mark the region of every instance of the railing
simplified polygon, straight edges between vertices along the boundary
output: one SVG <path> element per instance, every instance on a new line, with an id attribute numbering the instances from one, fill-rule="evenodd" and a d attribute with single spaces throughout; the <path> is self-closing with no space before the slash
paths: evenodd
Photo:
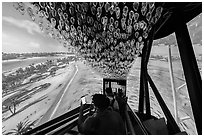
<path id="1" fill-rule="evenodd" d="M 30 134 L 37 135 L 46 135 L 44 134 L 51 135 L 62 135 L 70 132 L 70 134 L 79 134 L 78 131 L 72 131 L 73 128 L 77 126 L 78 122 L 79 110 L 80 106 L 58 117 L 43 124 L 25 133 L 25 135 L 32 135 Z M 148 133 L 144 127 L 138 116 L 135 114 L 129 106 L 127 103 L 127 110 L 125 111 L 126 121 L 127 134 L 131 134 L 134 135 L 139 133 L 136 132 L 135 125 L 140 129 L 139 134 L 141 134 L 147 135 Z M 84 114 L 86 117 L 89 113 L 89 106 L 91 105 L 85 105 Z"/>
<path id="2" fill-rule="evenodd" d="M 131 131 L 134 130 L 134 132 L 131 133 L 134 134 L 139 134 L 148 135 L 148 132 L 142 123 L 140 119 L 135 112 L 131 109 L 129 105 L 127 103 L 127 116 L 130 118 L 131 122 L 131 126 L 128 126 L 132 128 Z M 135 129 L 136 131 L 135 127 L 135 125 L 138 127 L 136 132 Z M 133 124 L 133 120 L 135 124 L 133 126 L 132 122 Z M 128 121 L 127 124 L 129 123 Z M 131 115 L 131 119 L 130 117 Z M 139 130 L 140 128 L 140 132 Z"/>
<path id="3" fill-rule="evenodd" d="M 75 118 L 78 118 L 79 114 L 79 107 L 76 108 L 58 117 L 43 124 L 25 133 L 25 135 L 36 134 L 38 135 L 49 134 L 49 132 L 56 131 L 52 134 L 60 132 L 62 127 L 63 129 L 64 125 L 67 125 L 69 127 L 70 127 L 69 124 L 73 125 L 73 123 L 76 123 L 77 119 Z M 89 105 L 85 105 L 85 109 L 84 111 L 86 114 L 89 110 Z M 70 123 L 68 122 L 73 121 L 73 120 L 75 121 Z M 68 124 L 68 125 L 66 124 L 67 122 Z"/>

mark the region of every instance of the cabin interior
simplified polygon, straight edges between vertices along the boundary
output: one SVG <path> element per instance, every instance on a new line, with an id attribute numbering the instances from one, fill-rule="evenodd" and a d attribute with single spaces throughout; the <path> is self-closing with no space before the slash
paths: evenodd
<path id="1" fill-rule="evenodd" d="M 120 14 L 111 12 L 112 7 L 117 6 L 117 10 L 125 12 L 120 16 L 128 16 L 126 14 L 131 17 L 132 12 L 129 11 L 139 11 L 135 13 L 135 17 L 151 25 L 148 26 L 148 32 L 144 33 L 140 30 L 135 34 L 136 30 L 127 35 L 128 39 L 136 39 L 136 34 L 142 35 L 143 41 L 143 48 L 136 52 L 137 55 L 141 60 L 139 103 L 138 111 L 134 112 L 127 103 L 123 112 L 125 117 L 124 120 L 127 135 L 186 135 L 186 132 L 180 130 L 174 118 L 165 103 L 151 77 L 148 73 L 148 63 L 151 52 L 152 44 L 153 40 L 162 38 L 174 33 L 176 34 L 176 38 L 178 45 L 186 81 L 195 121 L 198 134 L 202 134 L 202 82 L 196 61 L 191 41 L 186 24 L 188 22 L 201 13 L 202 13 L 202 2 L 158 2 L 145 4 L 145 2 L 140 3 L 126 2 L 120 2 L 117 4 L 112 6 L 101 3 L 97 4 L 97 3 L 58 3 L 47 4 L 49 8 L 46 8 L 46 3 L 40 2 L 32 2 L 31 5 L 39 8 L 38 10 L 45 13 L 47 20 L 56 24 L 55 29 L 59 29 L 62 34 L 67 29 L 66 26 L 61 26 L 58 24 L 63 24 L 60 20 L 66 20 L 66 17 L 71 17 L 70 26 L 77 28 L 81 25 L 93 26 L 95 27 L 103 25 L 106 21 L 103 16 L 113 21 L 118 19 Z M 68 112 L 37 127 L 27 132 L 26 134 L 37 134 L 41 135 L 45 134 L 49 134 L 53 135 L 58 134 L 80 135 L 77 128 L 77 122 L 79 114 L 79 107 Z M 151 115 L 151 109 L 149 94 L 149 88 L 151 88 L 165 115 L 165 117 L 159 119 Z M 126 79 L 114 78 L 106 78 L 103 79 L 103 94 L 105 94 L 105 88 L 110 87 L 115 83 L 121 86 L 126 95 Z M 77 10 L 81 10 L 79 5 L 85 5 L 82 9 L 85 13 L 91 17 L 90 22 L 101 19 L 103 21 L 97 24 L 92 25 L 83 20 L 82 12 L 77 13 Z M 102 30 L 100 27 L 98 31 L 93 29 L 93 36 L 85 32 L 83 36 L 90 40 L 94 40 L 94 37 L 97 37 L 99 32 L 108 31 L 107 29 L 103 28 Z M 89 61 L 90 58 L 87 57 L 80 48 L 82 47 L 77 46 L 77 41 L 80 45 L 80 39 L 69 38 L 66 40 L 71 40 L 76 44 L 76 48 L 85 59 Z M 86 108 L 84 112 L 85 116 L 88 116 L 90 112 L 90 104 L 86 104 Z M 95 12 L 99 11 L 96 15 L 91 12 L 95 7 L 99 7 Z M 33 15 L 32 10 L 28 7 L 27 11 L 32 17 Z M 155 15 L 152 19 L 146 10 Z M 67 13 L 64 19 L 59 16 L 64 13 Z M 117 28 L 122 32 L 125 32 L 121 26 Z M 51 11 L 57 11 L 57 13 L 52 13 Z M 121 41 L 128 41 L 126 40 L 121 38 Z M 110 9 L 110 13 L 105 11 Z M 134 28 L 134 25 L 128 25 Z M 130 19 L 129 23 L 133 24 Z M 78 20 L 79 16 L 82 20 Z M 114 16 L 112 19 L 112 13 Z M 97 60 L 93 61 L 97 63 Z"/>

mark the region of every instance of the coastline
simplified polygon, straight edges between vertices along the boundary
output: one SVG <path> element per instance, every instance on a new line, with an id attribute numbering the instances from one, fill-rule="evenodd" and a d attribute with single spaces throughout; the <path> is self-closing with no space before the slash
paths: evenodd
<path id="1" fill-rule="evenodd" d="M 67 57 L 69 56 L 56 56 L 49 58 L 49 56 L 45 57 L 35 57 L 23 59 L 15 59 L 4 61 L 2 61 L 2 73 L 12 72 L 20 68 L 20 67 L 23 68 L 27 67 L 28 65 L 33 63 L 34 64 L 42 63 L 46 61 L 47 60 L 54 60 L 58 58 L 62 58 Z M 9 64 L 13 63 L 12 64 L 12 65 L 11 67 Z M 24 66 L 24 62 L 26 63 Z M 10 66 L 8 66 L 7 68 L 7 64 L 8 65 Z M 16 66 L 17 65 L 19 66 Z"/>
<path id="2" fill-rule="evenodd" d="M 10 130 L 15 128 L 18 122 L 27 120 L 32 121 L 39 119 L 44 115 L 46 111 L 52 104 L 55 99 L 56 95 L 63 87 L 68 76 L 72 73 L 72 69 L 71 65 L 68 66 L 62 69 L 58 69 L 56 72 L 55 76 L 49 76 L 36 82 L 30 83 L 24 86 L 19 88 L 15 93 L 11 93 L 15 95 L 19 93 L 24 92 L 24 88 L 25 88 L 32 91 L 27 94 L 31 94 L 30 98 L 20 103 L 17 107 L 17 113 L 9 118 L 5 120 L 2 121 L 2 127 L 4 127 L 5 128 L 1 130 L 11 131 Z M 3 112 L 2 117 L 4 119 L 12 114 L 8 111 L 4 113 Z M 50 84 L 47 88 L 43 89 L 37 88 L 41 85 L 47 84 L 45 83 L 50 83 Z M 11 95 L 4 97 L 2 102 L 9 98 Z M 23 96 L 27 96 L 25 95 L 23 94 Z"/>

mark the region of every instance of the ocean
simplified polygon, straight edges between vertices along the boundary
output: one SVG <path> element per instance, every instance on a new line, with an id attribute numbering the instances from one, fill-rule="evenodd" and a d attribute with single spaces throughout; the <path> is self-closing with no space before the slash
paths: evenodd
<path id="1" fill-rule="evenodd" d="M 2 72 L 5 72 L 10 71 L 16 69 L 20 67 L 25 67 L 31 65 L 32 63 L 36 64 L 37 63 L 42 63 L 47 61 L 48 60 L 53 60 L 64 57 L 66 56 L 58 56 L 56 57 L 36 57 L 24 59 L 17 59 L 2 61 Z"/>

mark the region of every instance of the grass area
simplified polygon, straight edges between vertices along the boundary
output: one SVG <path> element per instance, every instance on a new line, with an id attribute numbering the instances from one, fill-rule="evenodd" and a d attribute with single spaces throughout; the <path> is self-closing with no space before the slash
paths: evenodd
<path id="1" fill-rule="evenodd" d="M 3 108 L 2 109 L 2 113 L 4 113 L 8 111 L 9 111 L 9 107 L 13 107 L 11 106 L 15 107 L 14 105 L 18 106 L 21 102 L 25 101 L 31 98 L 32 96 L 33 95 L 39 92 L 46 90 L 51 84 L 50 83 L 47 83 L 40 85 L 33 88 L 29 90 L 25 89 L 18 92 L 12 95 L 3 101 L 2 104 Z M 17 112 L 11 115 L 11 116 L 15 115 Z M 29 106 L 30 106 L 30 104 L 26 105 Z"/>
<path id="2" fill-rule="evenodd" d="M 57 94 L 64 84 L 64 80 L 69 72 L 70 72 L 69 65 L 59 65 L 55 66 L 55 73 L 47 72 L 48 71 L 41 72 L 41 75 L 38 74 L 38 76 L 34 74 L 29 77 L 31 78 L 27 78 L 27 82 L 25 82 L 19 86 L 12 90 L 6 94 L 4 94 L 2 102 L 2 120 L 5 131 L 4 132 L 8 132 L 18 123 L 25 120 L 34 121 L 40 118 L 45 112 L 49 107 L 52 103 L 53 99 L 51 95 L 56 94 Z M 13 124 L 10 124 L 11 120 Z M 52 94 L 52 91 L 56 91 L 54 92 Z"/>

